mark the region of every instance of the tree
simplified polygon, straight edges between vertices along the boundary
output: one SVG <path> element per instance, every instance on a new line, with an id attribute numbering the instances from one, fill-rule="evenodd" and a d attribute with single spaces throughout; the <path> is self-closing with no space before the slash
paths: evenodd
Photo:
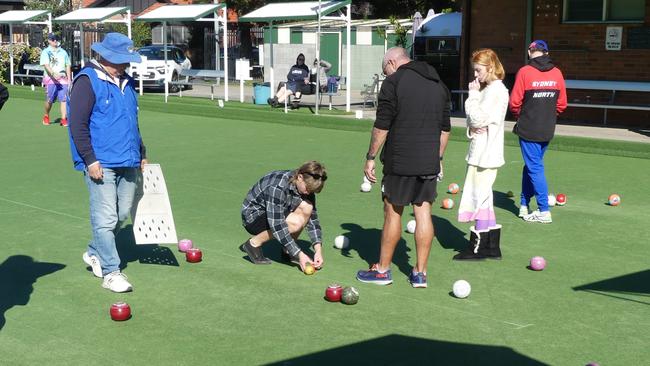
<path id="1" fill-rule="evenodd" d="M 364 18 L 387 18 L 392 15 L 398 18 L 407 18 L 412 17 L 417 10 L 424 15 L 429 9 L 433 9 L 437 12 L 443 12 L 443 10 L 451 9 L 451 11 L 459 11 L 462 4 L 462 0 L 404 0 L 400 1 L 390 0 L 375 0 L 371 1 L 363 0 L 353 0 L 352 2 L 357 12 L 357 17 Z"/>
<path id="2" fill-rule="evenodd" d="M 72 0 L 25 0 L 25 10 L 50 10 L 53 18 L 60 16 L 69 12 L 73 10 Z"/>
<path id="3" fill-rule="evenodd" d="M 228 0 L 227 3 L 229 9 L 234 9 L 239 17 L 240 17 L 266 4 L 267 0 Z M 252 47 L 250 31 L 250 23 L 242 23 L 237 24 L 238 31 L 240 32 L 240 42 L 239 49 L 240 57 L 245 57 L 250 59 L 252 54 Z M 204 3 L 214 3 L 210 0 L 194 0 L 193 3 L 197 4 Z M 198 44 L 198 40 L 193 40 L 190 42 Z M 196 28 L 192 33 L 193 37 L 196 32 Z M 224 0 L 219 0 L 220 4 L 226 1 Z"/>

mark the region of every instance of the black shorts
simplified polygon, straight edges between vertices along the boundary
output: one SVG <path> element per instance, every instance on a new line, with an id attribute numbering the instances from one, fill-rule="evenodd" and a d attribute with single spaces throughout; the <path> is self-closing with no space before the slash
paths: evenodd
<path id="1" fill-rule="evenodd" d="M 266 231 L 270 229 L 266 215 L 262 215 L 258 217 L 252 222 L 247 224 L 244 220 L 243 225 L 245 229 L 248 233 L 252 235 L 256 235 L 262 232 Z"/>
<path id="2" fill-rule="evenodd" d="M 437 182 L 435 176 L 428 177 L 388 175 L 383 177 L 382 182 L 382 201 L 384 198 L 390 203 L 399 206 L 406 206 L 412 204 L 420 204 L 424 202 L 434 202 L 437 195 Z"/>
<path id="3" fill-rule="evenodd" d="M 287 84 L 287 88 L 293 92 L 294 94 L 298 92 L 302 94 L 312 94 L 316 91 L 312 92 L 312 85 L 310 84 L 304 84 L 304 82 L 288 82 Z"/>

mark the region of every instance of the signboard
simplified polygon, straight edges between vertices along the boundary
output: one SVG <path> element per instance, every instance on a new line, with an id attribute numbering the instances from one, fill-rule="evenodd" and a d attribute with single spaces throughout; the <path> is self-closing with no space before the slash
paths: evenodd
<path id="1" fill-rule="evenodd" d="M 619 51 L 621 50 L 623 27 L 608 26 L 606 29 L 606 35 L 605 44 L 606 50 L 613 51 Z"/>
<path id="2" fill-rule="evenodd" d="M 251 80 L 250 73 L 250 60 L 246 59 L 237 59 L 236 62 L 235 79 L 238 80 Z"/>
<path id="3" fill-rule="evenodd" d="M 650 27 L 631 27 L 627 29 L 627 48 L 632 49 L 650 49 Z"/>

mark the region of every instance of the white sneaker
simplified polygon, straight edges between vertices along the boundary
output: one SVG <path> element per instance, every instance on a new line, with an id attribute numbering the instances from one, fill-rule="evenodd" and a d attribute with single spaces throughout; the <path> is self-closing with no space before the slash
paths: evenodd
<path id="1" fill-rule="evenodd" d="M 519 212 L 518 217 L 523 218 L 528 215 L 529 215 L 528 207 L 526 206 L 521 206 L 519 210 Z"/>
<path id="2" fill-rule="evenodd" d="M 83 261 L 89 266 L 92 268 L 92 271 L 95 276 L 101 278 L 103 277 L 101 266 L 99 259 L 95 256 L 89 256 L 87 252 L 84 252 L 82 256 Z"/>
<path id="3" fill-rule="evenodd" d="M 534 211 L 534 212 L 529 215 L 524 216 L 524 220 L 528 222 L 550 223 L 552 223 L 552 219 L 551 212 L 549 211 L 541 212 L 537 210 Z"/>
<path id="4" fill-rule="evenodd" d="M 132 291 L 133 287 L 127 280 L 127 276 L 119 271 L 115 271 L 106 275 L 102 284 L 102 287 L 118 293 L 127 292 Z"/>

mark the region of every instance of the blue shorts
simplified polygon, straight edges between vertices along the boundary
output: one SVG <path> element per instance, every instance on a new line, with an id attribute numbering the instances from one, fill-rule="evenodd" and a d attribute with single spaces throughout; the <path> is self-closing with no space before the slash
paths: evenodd
<path id="1" fill-rule="evenodd" d="M 51 103 L 57 100 L 61 102 L 67 102 L 68 84 L 58 84 L 47 84 L 47 101 Z"/>

